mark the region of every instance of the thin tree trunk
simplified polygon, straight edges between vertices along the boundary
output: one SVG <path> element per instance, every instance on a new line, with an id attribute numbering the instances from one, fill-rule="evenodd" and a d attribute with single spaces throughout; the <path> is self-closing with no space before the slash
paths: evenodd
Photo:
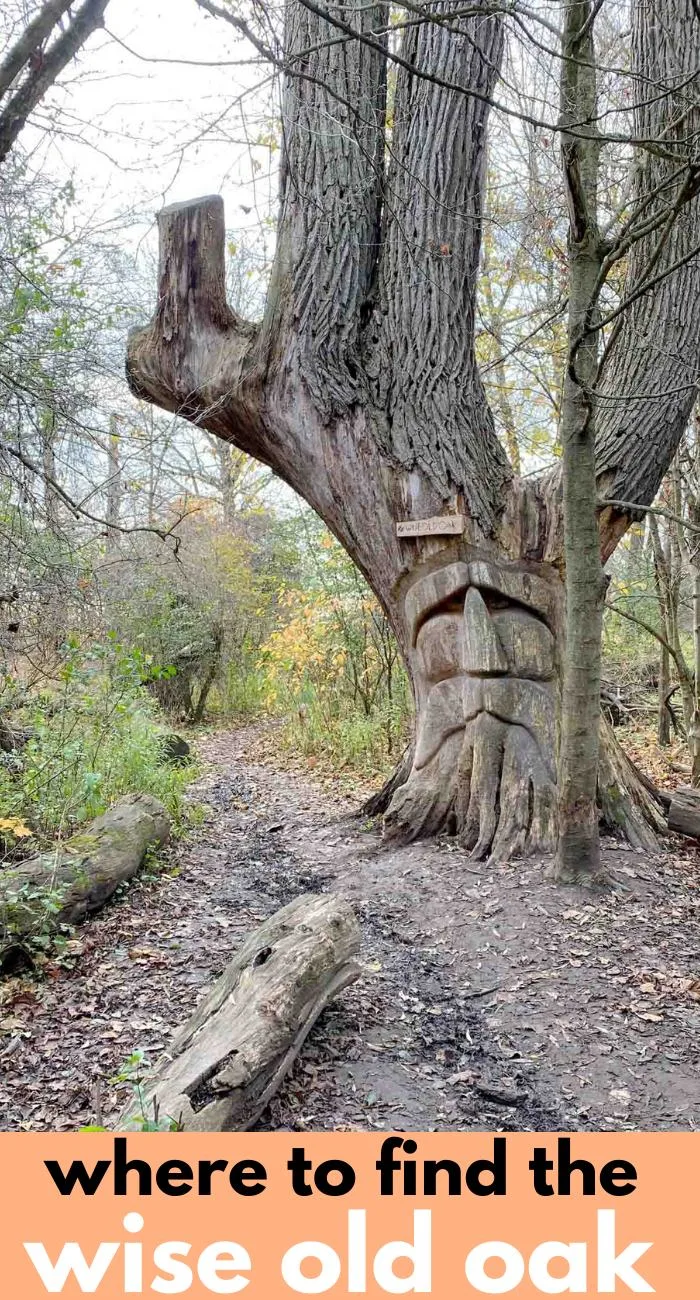
<path id="1" fill-rule="evenodd" d="M 669 654 L 667 646 L 662 644 L 660 648 L 659 663 L 658 698 L 658 713 L 657 736 L 659 745 L 663 747 L 670 745 L 670 716 L 668 704 L 668 695 L 670 687 L 670 675 Z"/>
<path id="2" fill-rule="evenodd" d="M 49 533 L 55 537 L 59 535 L 61 527 L 59 497 L 55 489 L 56 477 L 55 444 L 56 418 L 54 411 L 46 411 L 41 420 L 41 458 L 43 477 L 44 513 L 46 527 Z"/>
<path id="3" fill-rule="evenodd" d="M 589 0 L 565 0 L 561 116 L 563 159 L 569 206 L 569 341 L 560 430 L 563 456 L 564 550 L 566 570 L 566 645 L 563 676 L 558 783 L 558 839 L 554 878 L 563 882 L 591 882 L 600 876 L 597 788 L 598 777 L 602 615 L 606 588 L 601 565 L 598 527 L 595 447 L 596 409 L 595 389 L 598 370 L 597 297 L 605 250 L 598 229 L 597 204 L 599 145 L 594 131 L 585 136 L 570 131 L 570 124 L 594 119 L 597 94 L 595 66 L 594 15 Z"/>
<path id="4" fill-rule="evenodd" d="M 113 413 L 110 422 L 110 430 L 107 447 L 108 471 L 106 508 L 107 536 L 107 549 L 113 549 L 119 536 L 118 528 L 120 523 L 122 492 L 122 475 L 120 459 L 120 438 L 118 428 L 119 417 Z"/>
<path id="5" fill-rule="evenodd" d="M 696 787 L 700 786 L 700 570 L 694 565 L 692 571 L 693 632 L 694 658 L 693 705 L 691 724 L 689 732 L 689 743 L 691 755 L 691 784 Z"/>
<path id="6" fill-rule="evenodd" d="M 679 618 L 679 592 L 681 575 L 674 566 L 680 562 L 680 554 L 672 547 L 669 536 L 663 544 L 656 517 L 649 515 L 649 530 L 652 543 L 656 588 L 665 638 L 672 651 L 678 674 L 686 738 L 691 735 L 694 705 L 693 682 L 681 643 Z"/>

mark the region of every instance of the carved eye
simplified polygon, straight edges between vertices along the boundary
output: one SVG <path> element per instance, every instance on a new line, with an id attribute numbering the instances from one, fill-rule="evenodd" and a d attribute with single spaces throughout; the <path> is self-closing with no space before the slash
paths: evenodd
<path id="1" fill-rule="evenodd" d="M 506 597 L 498 593 L 491 591 L 482 591 L 481 594 L 487 607 L 490 611 L 501 610 L 509 608 L 514 603 Z"/>

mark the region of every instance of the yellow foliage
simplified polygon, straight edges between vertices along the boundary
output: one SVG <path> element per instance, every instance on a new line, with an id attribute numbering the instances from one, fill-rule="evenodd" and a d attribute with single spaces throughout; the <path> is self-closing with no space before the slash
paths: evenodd
<path id="1" fill-rule="evenodd" d="M 9 833 L 18 839 L 32 836 L 33 832 L 20 818 L 0 818 L 0 834 Z"/>

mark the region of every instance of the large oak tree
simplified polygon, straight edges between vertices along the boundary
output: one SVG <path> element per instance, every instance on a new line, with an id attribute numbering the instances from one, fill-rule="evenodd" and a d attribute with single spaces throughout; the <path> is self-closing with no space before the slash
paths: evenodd
<path id="1" fill-rule="evenodd" d="M 277 250 L 264 319 L 259 325 L 240 320 L 227 306 L 224 287 L 224 212 L 218 197 L 169 207 L 160 216 L 160 283 L 156 318 L 129 340 L 128 374 L 135 393 L 202 426 L 270 466 L 311 504 L 362 569 L 390 619 L 408 666 L 416 701 L 416 737 L 410 760 L 394 782 L 385 821 L 387 834 L 405 840 L 450 828 L 478 856 L 554 848 L 557 818 L 556 757 L 564 643 L 564 537 L 560 472 L 537 479 L 516 476 L 497 437 L 475 356 L 475 322 L 488 120 L 498 83 L 506 19 L 499 4 L 409 5 L 399 53 L 387 43 L 388 5 L 349 0 L 342 5 L 288 0 L 285 23 L 282 194 Z M 700 349 L 698 17 L 694 0 L 633 0 L 628 137 L 633 177 L 624 204 L 605 236 L 587 218 L 606 121 L 596 122 L 595 90 L 583 76 L 594 59 L 593 8 L 565 1 L 564 91 L 561 124 L 569 203 L 575 312 L 571 315 L 563 441 L 579 451 L 588 408 L 595 401 L 595 466 L 601 500 L 628 503 L 600 506 L 597 539 L 603 561 L 611 555 L 639 505 L 651 503 L 688 419 L 696 390 Z M 578 680 L 569 663 L 566 700 L 569 760 L 597 765 L 597 748 L 575 702 L 590 697 L 590 674 Z M 599 283 L 624 257 L 628 263 L 623 302 L 604 333 Z M 643 820 L 625 806 L 618 787 L 608 799 L 609 811 L 644 841 Z M 569 505 L 588 492 L 585 463 L 574 456 Z M 437 518 L 434 533 L 398 536 L 397 523 Z M 603 765 L 608 795 L 621 770 L 607 753 Z M 391 114 L 387 113 L 387 66 L 397 69 Z M 580 624 L 585 615 L 587 577 L 582 574 Z"/>

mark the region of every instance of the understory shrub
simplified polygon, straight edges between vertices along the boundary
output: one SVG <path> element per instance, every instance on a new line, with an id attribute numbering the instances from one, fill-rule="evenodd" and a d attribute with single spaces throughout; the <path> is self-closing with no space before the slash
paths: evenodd
<path id="1" fill-rule="evenodd" d="M 65 644 L 59 678 L 48 687 L 24 700 L 18 720 L 29 737 L 20 749 L 0 755 L 0 817 L 20 819 L 40 841 L 70 833 L 75 827 L 102 813 L 116 798 L 129 793 L 149 793 L 160 799 L 177 818 L 188 773 L 163 761 L 163 732 L 156 703 L 148 691 L 148 683 L 167 676 L 168 670 L 151 663 L 141 650 L 125 649 L 114 636 L 108 635 L 104 642 L 83 647 L 75 639 Z"/>
<path id="2" fill-rule="evenodd" d="M 410 733 L 412 706 L 410 686 L 396 642 L 384 614 L 363 578 L 342 549 L 325 531 L 316 539 L 315 554 L 318 559 L 314 580 L 303 590 L 289 590 L 280 602 L 280 621 L 263 646 L 260 662 L 265 682 L 264 700 L 268 710 L 286 718 L 282 737 L 288 746 L 308 755 L 323 755 L 337 765 L 347 765 L 368 772 L 383 772 L 390 768 L 405 746 Z"/>

